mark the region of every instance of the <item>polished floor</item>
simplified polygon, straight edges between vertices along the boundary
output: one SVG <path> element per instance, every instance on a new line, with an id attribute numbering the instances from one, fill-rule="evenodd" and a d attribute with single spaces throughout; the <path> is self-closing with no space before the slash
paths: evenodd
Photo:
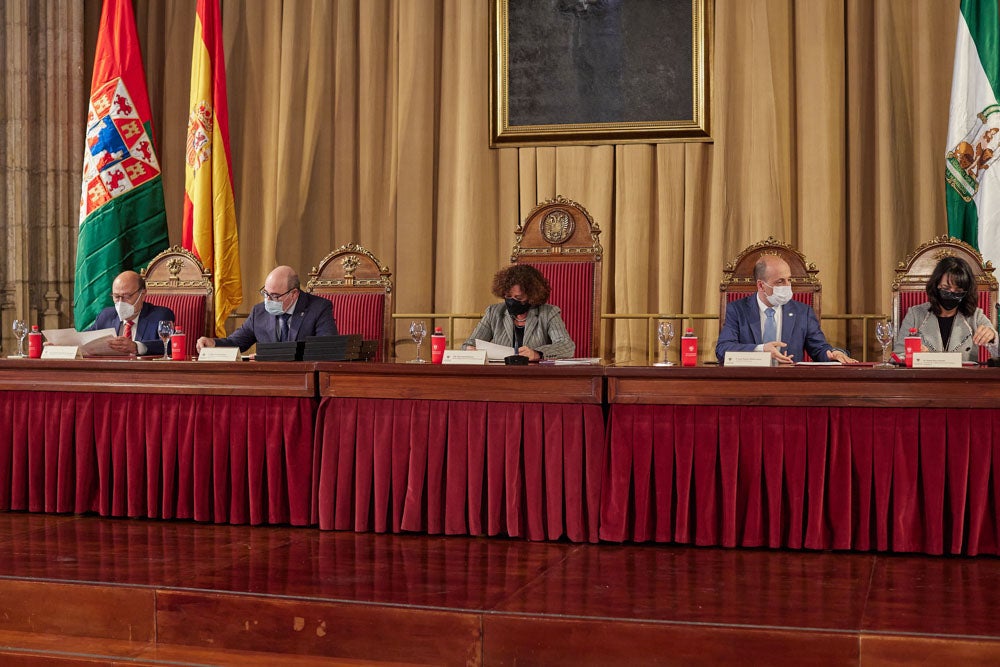
<path id="1" fill-rule="evenodd" d="M 508 540 L 322 532 L 315 529 L 217 526 L 180 522 L 126 520 L 0 512 L 0 665 L 145 665 L 484 664 L 488 665 L 943 664 L 1000 664 L 1000 559 L 933 557 L 624 545 L 585 545 Z"/>

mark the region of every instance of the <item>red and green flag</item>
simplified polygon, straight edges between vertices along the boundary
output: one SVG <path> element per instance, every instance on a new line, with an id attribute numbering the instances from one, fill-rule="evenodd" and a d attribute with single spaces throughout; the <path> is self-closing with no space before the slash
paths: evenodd
<path id="1" fill-rule="evenodd" d="M 84 156 L 74 294 L 74 316 L 76 328 L 82 329 L 91 325 L 102 308 L 109 304 L 112 283 L 117 274 L 125 270 L 141 270 L 157 254 L 169 246 L 160 168 L 154 147 L 150 107 L 131 0 L 104 0 L 98 38 L 87 120 L 86 142 Z"/>

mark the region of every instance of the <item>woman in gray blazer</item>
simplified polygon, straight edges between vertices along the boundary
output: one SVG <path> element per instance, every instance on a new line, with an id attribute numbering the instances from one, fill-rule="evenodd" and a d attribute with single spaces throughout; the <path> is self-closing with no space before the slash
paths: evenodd
<path id="1" fill-rule="evenodd" d="M 570 338 L 558 307 L 547 304 L 551 289 L 549 283 L 536 268 L 526 265 L 512 265 L 495 273 L 491 289 L 493 294 L 504 301 L 488 307 L 469 338 L 463 344 L 462 348 L 474 348 L 478 339 L 514 348 L 519 355 L 527 357 L 531 362 L 547 358 L 571 358 L 575 352 L 575 344 Z"/>
<path id="2" fill-rule="evenodd" d="M 969 265 L 959 257 L 944 257 L 938 263 L 926 284 L 927 302 L 913 306 L 908 309 L 898 330 L 894 350 L 900 357 L 904 351 L 904 341 L 911 328 L 915 328 L 922 340 L 923 350 L 931 352 L 962 352 L 964 361 L 978 361 L 980 345 L 996 345 L 997 333 L 990 320 L 978 306 L 978 298 L 975 280 Z"/>

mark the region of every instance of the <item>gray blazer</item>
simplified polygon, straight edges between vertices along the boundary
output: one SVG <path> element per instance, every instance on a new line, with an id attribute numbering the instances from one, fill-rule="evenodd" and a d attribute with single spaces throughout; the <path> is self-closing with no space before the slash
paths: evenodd
<path id="1" fill-rule="evenodd" d="M 559 358 L 573 358 L 575 351 L 575 344 L 570 338 L 558 307 L 548 304 L 529 308 L 525 325 L 524 345 L 542 354 L 546 359 Z M 475 348 L 477 338 L 500 345 L 513 347 L 514 321 L 507 311 L 505 303 L 501 302 L 489 306 L 468 339 L 463 343 L 463 347 Z"/>
<path id="2" fill-rule="evenodd" d="M 904 340 L 909 334 L 910 328 L 917 328 L 927 352 L 962 352 L 964 361 L 979 361 L 979 348 L 972 341 L 973 334 L 979 326 L 984 325 L 993 329 L 992 323 L 979 307 L 970 318 L 957 312 L 950 337 L 948 349 L 944 349 L 937 317 L 930 310 L 930 303 L 927 302 L 910 307 L 907 311 L 898 329 L 893 351 L 902 358 L 905 348 Z M 991 352 L 996 349 L 996 345 L 989 345 Z"/>

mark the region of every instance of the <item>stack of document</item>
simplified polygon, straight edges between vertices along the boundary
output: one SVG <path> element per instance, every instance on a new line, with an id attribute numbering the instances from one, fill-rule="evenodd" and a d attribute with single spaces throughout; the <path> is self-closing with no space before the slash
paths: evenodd
<path id="1" fill-rule="evenodd" d="M 116 331 L 110 328 L 92 331 L 79 332 L 72 328 L 52 330 L 43 330 L 42 333 L 49 344 L 59 346 L 77 346 L 84 356 L 120 356 L 123 354 L 110 348 L 110 342 L 116 335 Z"/>

